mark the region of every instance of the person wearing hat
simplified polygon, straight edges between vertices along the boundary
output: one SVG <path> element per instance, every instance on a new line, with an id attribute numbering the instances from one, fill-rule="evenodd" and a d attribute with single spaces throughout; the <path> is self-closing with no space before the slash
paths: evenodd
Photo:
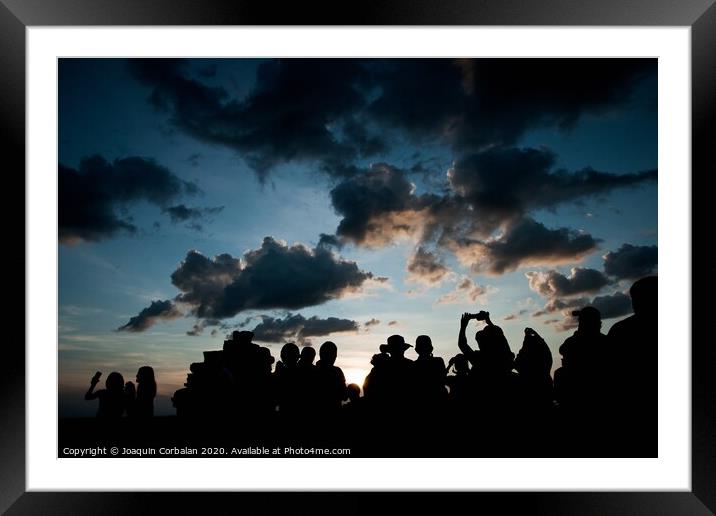
<path id="1" fill-rule="evenodd" d="M 446 372 L 444 360 L 440 357 L 434 357 L 432 341 L 428 335 L 420 335 L 416 340 L 415 345 L 415 349 L 418 356 L 414 364 L 417 400 L 429 411 L 438 407 L 438 405 L 446 399 L 447 393 L 445 386 Z"/>
<path id="2" fill-rule="evenodd" d="M 385 344 L 380 346 L 381 355 L 385 354 L 389 357 L 374 360 L 374 367 L 366 379 L 365 390 L 366 396 L 370 396 L 377 407 L 383 410 L 390 410 L 393 414 L 407 410 L 413 399 L 411 391 L 414 385 L 413 370 L 413 361 L 404 356 L 406 351 L 413 346 L 407 343 L 402 335 L 391 335 Z"/>
<path id="3" fill-rule="evenodd" d="M 567 416 L 575 422 L 594 428 L 595 421 L 602 418 L 604 409 L 606 381 L 605 375 L 609 350 L 607 337 L 601 333 L 602 320 L 599 310 L 591 305 L 578 310 L 572 311 L 572 315 L 577 318 L 578 326 L 574 334 L 566 339 L 559 349 L 562 359 L 562 367 L 555 371 L 555 397 Z"/>

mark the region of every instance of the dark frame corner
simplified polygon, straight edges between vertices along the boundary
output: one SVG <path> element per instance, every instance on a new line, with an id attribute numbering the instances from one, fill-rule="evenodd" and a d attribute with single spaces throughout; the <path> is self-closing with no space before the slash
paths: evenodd
<path id="1" fill-rule="evenodd" d="M 351 10 L 341 3 L 304 2 L 283 4 L 279 10 L 272 2 L 213 0 L 199 3 L 188 0 L 121 1 L 113 0 L 0 0 L 0 119 L 0 141 L 8 171 L 25 169 L 25 30 L 27 26 L 54 25 L 492 25 L 638 25 L 691 27 L 692 61 L 692 235 L 709 234 L 697 212 L 694 181 L 707 175 L 716 121 L 716 6 L 713 0 L 583 0 L 577 4 L 572 0 L 448 0 L 438 3 L 427 0 L 400 0 L 362 4 Z M 716 276 L 713 259 L 707 258 L 708 239 L 692 239 L 692 270 L 705 272 L 709 280 L 692 283 L 692 341 L 692 491 L 680 493 L 488 493 L 471 496 L 469 503 L 543 514 L 716 514 L 716 409 L 716 377 L 711 370 L 716 361 L 716 349 L 710 339 L 695 338 L 714 303 L 701 304 L 694 302 L 710 293 Z M 25 493 L 25 350 L 24 315 L 15 317 L 15 338 L 5 341 L 5 367 L 0 378 L 0 510 L 15 514 L 77 514 L 80 506 L 83 513 L 148 513 L 154 505 L 164 511 L 176 506 L 181 514 L 199 510 L 209 494 L 129 493 Z M 236 496 L 243 496 L 241 504 L 276 506 L 268 494 L 223 494 L 214 494 L 236 507 Z M 25 262 L 25 227 L 14 227 L 15 266 L 18 270 Z M 8 174 L 5 181 L 14 181 L 11 192 L 25 192 L 24 175 Z M 7 202 L 3 204 L 7 221 L 18 217 Z M 308 492 L 291 495 L 293 504 L 303 504 Z M 372 507 L 371 494 L 357 501 L 358 506 Z M 422 506 L 424 497 L 417 493 L 410 498 Z M 24 292 L 24 283 L 14 290 Z M 13 275 L 19 284 L 19 274 Z"/>

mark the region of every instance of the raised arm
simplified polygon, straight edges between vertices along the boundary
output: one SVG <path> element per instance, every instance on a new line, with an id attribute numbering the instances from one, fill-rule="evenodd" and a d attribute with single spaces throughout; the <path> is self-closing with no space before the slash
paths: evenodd
<path id="1" fill-rule="evenodd" d="M 101 373 L 99 373 L 94 376 L 91 380 L 90 386 L 84 397 L 85 400 L 92 400 L 98 397 L 98 394 L 94 392 L 94 390 L 96 386 L 99 381 L 99 377 Z"/>
<path id="2" fill-rule="evenodd" d="M 467 339 L 465 335 L 465 331 L 468 324 L 471 318 L 471 314 L 467 313 L 464 313 L 461 318 L 460 323 L 460 330 L 458 340 L 458 346 L 461 352 L 466 355 L 470 355 L 473 351 L 467 343 Z"/>

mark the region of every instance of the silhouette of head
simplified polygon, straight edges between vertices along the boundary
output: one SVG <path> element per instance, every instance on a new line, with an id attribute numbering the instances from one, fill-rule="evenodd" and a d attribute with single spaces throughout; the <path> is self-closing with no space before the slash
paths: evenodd
<path id="1" fill-rule="evenodd" d="M 492 368 L 502 370 L 502 369 L 511 370 L 514 355 L 511 351 L 508 343 L 501 328 L 495 325 L 489 325 L 477 332 L 475 337 L 485 364 Z"/>
<path id="2" fill-rule="evenodd" d="M 400 357 L 404 356 L 405 351 L 412 346 L 406 343 L 402 335 L 391 335 L 387 340 L 386 348 L 392 357 Z"/>
<path id="3" fill-rule="evenodd" d="M 280 354 L 281 360 L 285 366 L 293 366 L 297 364 L 300 354 L 298 346 L 293 343 L 286 343 L 282 348 Z"/>
<path id="4" fill-rule="evenodd" d="M 301 349 L 299 364 L 304 365 L 312 365 L 314 360 L 316 356 L 316 352 L 314 348 L 309 346 L 306 346 Z"/>
<path id="5" fill-rule="evenodd" d="M 271 366 L 275 360 L 271 354 L 269 348 L 265 347 L 260 347 L 258 355 L 259 357 L 259 362 L 265 372 L 271 372 Z"/>
<path id="6" fill-rule="evenodd" d="M 321 346 L 319 351 L 320 355 L 320 359 L 323 365 L 332 365 L 335 363 L 337 356 L 337 347 L 334 342 L 329 341 L 325 341 Z"/>
<path id="7" fill-rule="evenodd" d="M 155 377 L 153 368 L 149 366 L 143 366 L 139 368 L 136 377 L 136 381 L 139 383 L 146 383 L 150 384 L 155 383 Z"/>
<path id="8" fill-rule="evenodd" d="M 124 380 L 122 375 L 118 372 L 111 372 L 107 377 L 105 385 L 108 391 L 122 391 L 124 387 Z"/>
<path id="9" fill-rule="evenodd" d="M 348 399 L 352 402 L 354 402 L 360 398 L 361 391 L 360 386 L 354 383 L 352 383 L 346 386 Z"/>
<path id="10" fill-rule="evenodd" d="M 461 353 L 456 355 L 453 359 L 453 361 L 456 373 L 461 374 L 465 374 L 469 372 L 469 362 L 467 358 L 464 354 Z"/>
<path id="11" fill-rule="evenodd" d="M 430 337 L 426 335 L 421 335 L 416 338 L 415 349 L 416 353 L 421 357 L 428 357 L 432 355 L 433 350 L 433 346 Z"/>
<path id="12" fill-rule="evenodd" d="M 601 319 L 601 315 L 598 309 L 591 306 L 586 307 L 572 312 L 572 315 L 578 317 L 578 330 L 582 333 L 599 333 L 602 324 Z"/>
<path id="13" fill-rule="evenodd" d="M 636 281 L 632 286 L 630 290 L 630 294 L 632 301 L 632 306 L 635 314 L 639 317 L 643 317 L 656 318 L 658 310 L 658 283 L 657 276 L 647 276 Z"/>

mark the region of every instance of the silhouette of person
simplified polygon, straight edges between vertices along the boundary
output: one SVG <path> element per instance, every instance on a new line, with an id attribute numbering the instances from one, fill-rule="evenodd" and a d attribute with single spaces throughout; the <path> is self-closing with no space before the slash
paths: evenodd
<path id="1" fill-rule="evenodd" d="M 272 366 L 276 360 L 271 354 L 269 348 L 260 346 L 257 353 L 258 360 L 252 399 L 253 403 L 252 405 L 258 416 L 265 418 L 272 414 L 276 405 L 276 390 L 272 373 Z"/>
<path id="2" fill-rule="evenodd" d="M 124 389 L 125 385 L 124 380 L 121 374 L 117 372 L 113 372 L 108 375 L 105 384 L 105 388 L 97 391 L 94 390 L 99 381 L 102 372 L 97 372 L 91 380 L 90 386 L 84 397 L 87 400 L 99 399 L 99 404 L 96 416 L 102 419 L 120 419 L 126 410 L 126 397 Z"/>
<path id="3" fill-rule="evenodd" d="M 457 410 L 464 410 L 467 406 L 471 391 L 470 386 L 470 366 L 469 362 L 464 354 L 460 353 L 451 358 L 448 363 L 448 372 L 452 368 L 454 368 L 455 375 L 448 375 L 445 380 L 449 390 L 449 396 L 450 404 Z"/>
<path id="4" fill-rule="evenodd" d="M 310 346 L 304 346 L 301 350 L 297 366 L 297 387 L 299 390 L 298 397 L 301 408 L 310 417 L 312 412 L 316 411 L 317 385 L 317 374 L 316 367 L 313 363 L 316 356 L 316 352 L 314 348 Z"/>
<path id="5" fill-rule="evenodd" d="M 532 328 L 525 328 L 522 347 L 515 358 L 514 365 L 519 375 L 523 401 L 522 407 L 530 412 L 546 410 L 552 408 L 553 394 L 553 384 L 551 376 L 551 370 L 553 361 L 551 351 L 542 337 Z"/>
<path id="6" fill-rule="evenodd" d="M 601 313 L 594 307 L 588 306 L 571 313 L 578 318 L 578 329 L 560 346 L 559 351 L 562 356 L 562 367 L 555 371 L 554 387 L 555 397 L 563 410 L 573 421 L 594 433 L 599 433 L 596 425 L 602 426 L 605 414 L 607 379 L 606 359 L 609 352 L 607 337 L 601 333 Z"/>
<path id="7" fill-rule="evenodd" d="M 377 402 L 384 399 L 386 395 L 388 370 L 390 357 L 386 343 L 379 346 L 379 353 L 373 355 L 370 362 L 372 366 L 371 370 L 364 380 L 363 389 L 364 397 L 372 402 Z"/>
<path id="8" fill-rule="evenodd" d="M 657 276 L 649 276 L 637 280 L 630 289 L 630 293 L 634 315 L 614 324 L 608 334 L 611 355 L 615 357 L 615 374 L 612 398 L 619 412 L 620 424 L 620 435 L 614 437 L 622 440 L 626 446 L 634 452 L 634 445 L 639 444 L 642 455 L 654 456 L 657 451 L 658 381 L 658 283 Z"/>
<path id="9" fill-rule="evenodd" d="M 446 370 L 444 360 L 440 357 L 433 357 L 433 346 L 430 337 L 426 335 L 421 335 L 416 339 L 415 350 L 419 357 L 414 362 L 414 378 L 417 398 L 425 409 L 436 409 L 439 404 L 444 401 L 447 394 L 445 387 Z"/>
<path id="10" fill-rule="evenodd" d="M 362 420 L 366 417 L 364 409 L 364 398 L 361 398 L 361 389 L 358 384 L 353 383 L 346 385 L 346 394 L 348 402 L 341 407 L 343 416 L 342 420 L 347 432 L 352 436 L 358 434 L 358 426 L 366 422 Z"/>
<path id="11" fill-rule="evenodd" d="M 461 318 L 458 346 L 472 366 L 470 371 L 471 387 L 471 397 L 470 404 L 482 419 L 489 421 L 491 425 L 482 427 L 489 433 L 491 439 L 506 438 L 503 434 L 510 426 L 510 422 L 516 415 L 514 408 L 519 399 L 519 380 L 512 371 L 514 364 L 514 356 L 501 328 L 491 322 L 488 311 L 481 311 L 476 314 L 464 313 Z M 476 333 L 475 337 L 479 350 L 473 350 L 467 343 L 465 332 L 468 322 L 473 319 L 486 322 L 485 327 Z"/>
<path id="12" fill-rule="evenodd" d="M 514 355 L 511 351 L 508 343 L 501 328 L 493 324 L 488 314 L 485 310 L 475 314 L 464 313 L 461 318 L 458 345 L 459 349 L 466 357 L 472 366 L 471 375 L 496 374 L 507 373 L 511 371 L 513 367 Z M 479 350 L 474 350 L 468 345 L 465 333 L 468 324 L 471 319 L 485 322 L 486 326 L 476 333 L 475 337 Z"/>
<path id="13" fill-rule="evenodd" d="M 387 339 L 386 350 L 391 357 L 387 360 L 386 377 L 386 401 L 390 408 L 398 412 L 411 412 L 416 401 L 414 389 L 415 385 L 414 365 L 413 361 L 404 356 L 406 351 L 413 346 L 406 343 L 404 337 L 400 335 L 392 335 Z"/>
<path id="14" fill-rule="evenodd" d="M 138 371 L 136 377 L 137 384 L 136 395 L 132 394 L 128 412 L 128 415 L 138 418 L 149 418 L 153 416 L 154 412 L 154 399 L 156 395 L 157 388 L 153 368 L 149 366 L 141 366 Z"/>
<path id="15" fill-rule="evenodd" d="M 299 380 L 298 361 L 300 357 L 300 352 L 298 346 L 293 343 L 287 343 L 282 348 L 280 354 L 281 360 L 276 364 L 276 368 L 274 374 L 276 380 L 277 398 L 279 410 L 283 415 L 290 416 L 296 415 L 300 408 L 300 397 Z"/>
<path id="16" fill-rule="evenodd" d="M 321 414 L 330 416 L 335 414 L 341 407 L 342 402 L 346 399 L 347 394 L 345 377 L 343 371 L 338 367 L 334 365 L 337 358 L 337 346 L 332 341 L 326 341 L 321 346 L 319 350 L 320 358 L 316 365 L 316 384 L 317 408 Z"/>
<path id="17" fill-rule="evenodd" d="M 360 403 L 361 397 L 361 389 L 359 385 L 354 383 L 346 385 L 346 389 L 348 404 L 347 402 L 346 407 L 350 406 L 354 407 Z"/>

